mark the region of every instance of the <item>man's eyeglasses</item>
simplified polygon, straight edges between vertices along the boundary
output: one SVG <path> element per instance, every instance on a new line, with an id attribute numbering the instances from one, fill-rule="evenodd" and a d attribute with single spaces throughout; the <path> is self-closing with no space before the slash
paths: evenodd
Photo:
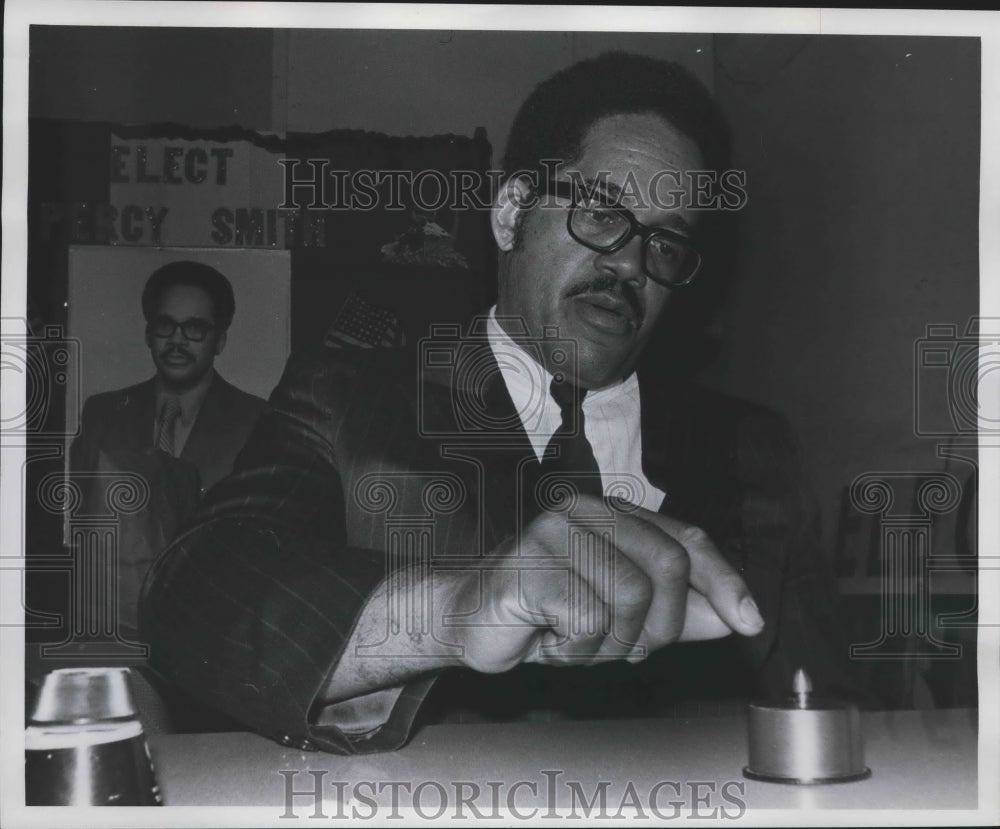
<path id="1" fill-rule="evenodd" d="M 202 319 L 194 318 L 179 322 L 168 316 L 158 316 L 149 323 L 149 330 L 152 335 L 159 338 L 170 338 L 179 327 L 185 339 L 196 342 L 203 340 L 216 327 L 211 323 Z"/>
<path id="2" fill-rule="evenodd" d="M 640 223 L 628 209 L 613 204 L 571 182 L 549 179 L 540 189 L 541 195 L 550 194 L 573 201 L 567 219 L 567 229 L 573 239 L 591 250 L 604 253 L 611 253 L 621 249 L 637 234 L 642 237 L 643 267 L 645 274 L 659 284 L 673 288 L 689 284 L 701 266 L 701 257 L 688 238 L 676 231 L 659 227 L 650 227 Z"/>

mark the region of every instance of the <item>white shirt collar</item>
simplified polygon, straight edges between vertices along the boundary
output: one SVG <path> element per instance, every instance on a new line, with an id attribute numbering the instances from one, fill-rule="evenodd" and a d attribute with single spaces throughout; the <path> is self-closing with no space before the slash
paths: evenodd
<path id="1" fill-rule="evenodd" d="M 526 399 L 535 399 L 539 387 L 547 393 L 553 376 L 527 351 L 507 334 L 497 319 L 495 304 L 489 311 L 487 321 L 487 335 L 509 391 L 514 385 Z M 621 394 L 627 390 L 639 387 L 636 375 L 634 371 L 625 379 L 596 391 L 589 391 L 584 400 L 584 405 L 598 403 Z"/>
<path id="2" fill-rule="evenodd" d="M 548 399 L 552 375 L 520 345 L 513 340 L 500 325 L 496 317 L 495 306 L 490 309 L 487 324 L 487 335 L 501 374 L 516 410 L 527 432 L 531 435 L 540 427 L 544 408 Z"/>
<path id="3" fill-rule="evenodd" d="M 524 347 L 509 336 L 497 320 L 495 306 L 489 310 L 487 322 L 487 336 L 512 401 L 525 429 L 534 441 L 536 436 L 542 439 L 541 448 L 545 446 L 552 434 L 558 427 L 560 420 L 558 408 L 548 392 L 553 376 Z M 595 410 L 612 400 L 627 395 L 637 397 L 638 381 L 634 372 L 624 380 L 599 390 L 589 392 L 584 399 L 583 406 L 585 414 Z M 529 339 L 525 344 L 531 348 Z"/>
<path id="4" fill-rule="evenodd" d="M 633 373 L 622 382 L 587 394 L 583 402 L 585 434 L 594 452 L 605 486 L 615 483 L 625 485 L 633 495 L 627 499 L 650 510 L 658 510 L 665 494 L 649 482 L 642 469 L 641 405 L 637 375 Z M 537 457 L 541 459 L 552 436 L 561 423 L 561 412 L 549 392 L 552 376 L 529 352 L 531 341 L 525 338 L 523 346 L 509 336 L 496 320 L 495 307 L 489 311 L 486 328 L 487 336 L 509 394 Z"/>

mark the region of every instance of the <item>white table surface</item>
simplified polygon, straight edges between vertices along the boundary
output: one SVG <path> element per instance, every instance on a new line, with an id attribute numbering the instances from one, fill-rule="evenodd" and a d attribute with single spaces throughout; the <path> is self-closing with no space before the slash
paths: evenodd
<path id="1" fill-rule="evenodd" d="M 690 802 L 701 795 L 703 810 L 722 809 L 732 815 L 738 808 L 721 796 L 723 785 L 749 809 L 976 809 L 977 805 L 977 723 L 974 709 L 863 713 L 862 720 L 866 763 L 874 772 L 868 780 L 831 785 L 800 786 L 752 781 L 741 775 L 748 756 L 745 717 L 714 717 L 586 722 L 436 725 L 419 730 L 408 745 L 396 752 L 353 756 L 298 751 L 249 733 L 154 736 L 148 741 L 167 806 L 268 806 L 282 811 L 286 803 L 286 770 L 296 790 L 312 789 L 315 779 L 307 770 L 320 774 L 325 799 L 336 806 L 339 791 L 350 793 L 366 780 L 361 790 L 380 804 L 391 805 L 391 780 L 409 784 L 396 792 L 400 806 L 410 805 L 408 793 L 427 780 L 442 784 L 454 800 L 456 780 L 480 786 L 480 809 L 489 810 L 490 781 L 503 783 L 501 802 L 505 803 L 515 781 L 534 781 L 538 794 L 523 785 L 512 795 L 516 806 L 545 808 L 547 788 L 554 782 L 557 806 L 573 806 L 567 781 L 576 781 L 589 799 L 604 780 L 610 812 L 617 810 L 631 784 L 643 804 L 660 782 L 658 801 L 663 812 L 669 815 L 671 801 Z M 422 793 L 421 802 L 433 811 L 438 798 L 432 782 Z M 310 798 L 296 798 L 296 809 L 311 813 Z M 326 806 L 324 814 L 334 816 L 334 806 Z"/>

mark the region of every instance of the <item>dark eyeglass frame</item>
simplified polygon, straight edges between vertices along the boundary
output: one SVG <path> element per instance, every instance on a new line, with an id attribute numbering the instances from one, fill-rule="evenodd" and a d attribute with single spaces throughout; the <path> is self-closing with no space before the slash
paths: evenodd
<path id="1" fill-rule="evenodd" d="M 196 317 L 182 321 L 178 321 L 169 316 L 161 315 L 148 322 L 147 328 L 152 336 L 163 339 L 168 339 L 180 328 L 183 338 L 193 342 L 202 342 L 209 333 L 217 330 L 217 326 L 205 319 Z M 170 330 L 166 332 L 168 325 Z"/>
<path id="2" fill-rule="evenodd" d="M 639 235 L 642 240 L 642 266 L 644 274 L 657 283 L 670 288 L 683 287 L 691 282 L 700 269 L 702 262 L 701 254 L 689 238 L 668 228 L 647 226 L 637 220 L 630 210 L 614 203 L 611 199 L 606 200 L 597 199 L 600 205 L 613 211 L 628 221 L 629 231 L 618 240 L 610 245 L 603 246 L 582 238 L 573 230 L 573 220 L 576 212 L 585 206 L 581 204 L 581 186 L 575 182 L 552 179 L 547 179 L 538 189 L 540 195 L 553 195 L 570 200 L 572 204 L 567 215 L 567 232 L 576 242 L 596 252 L 605 253 L 613 253 L 626 246 L 634 236 Z M 677 281 L 669 281 L 652 273 L 646 264 L 649 246 L 652 240 L 657 238 L 665 238 L 689 251 L 696 259 L 694 268 L 684 279 Z"/>

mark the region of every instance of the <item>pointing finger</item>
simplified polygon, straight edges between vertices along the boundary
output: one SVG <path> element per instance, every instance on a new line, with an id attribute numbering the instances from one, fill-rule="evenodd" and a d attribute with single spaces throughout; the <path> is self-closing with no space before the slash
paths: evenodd
<path id="1" fill-rule="evenodd" d="M 652 524 L 681 545 L 690 561 L 689 583 L 704 596 L 723 622 L 736 632 L 749 636 L 758 634 L 764 628 L 764 621 L 748 588 L 738 573 L 719 551 L 708 535 L 701 529 L 665 515 L 644 510 L 637 510 L 635 516 Z"/>

